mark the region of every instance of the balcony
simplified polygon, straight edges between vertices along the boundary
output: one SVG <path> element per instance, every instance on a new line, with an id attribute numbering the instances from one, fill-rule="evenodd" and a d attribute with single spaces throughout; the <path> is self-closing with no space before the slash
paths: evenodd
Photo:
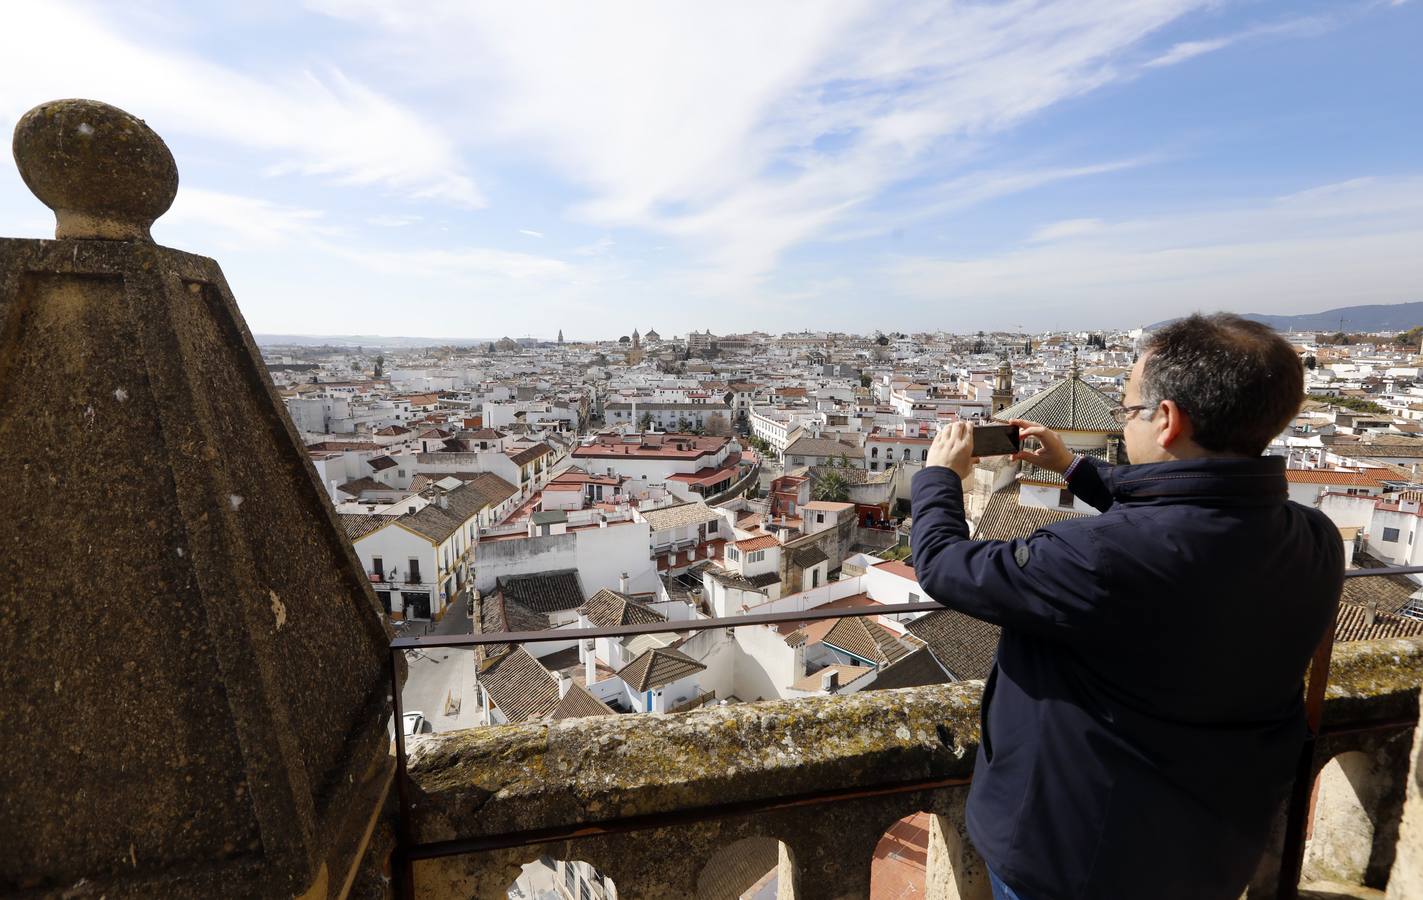
<path id="1" fill-rule="evenodd" d="M 777 871 L 783 896 L 820 899 L 869 896 L 875 852 L 890 827 L 910 813 L 927 815 L 926 896 L 985 897 L 984 869 L 964 835 L 962 809 L 976 748 L 980 685 L 973 683 L 702 709 L 665 716 L 605 716 L 457 732 L 412 740 L 408 765 L 403 729 L 395 728 L 398 775 L 387 751 L 391 708 L 400 723 L 401 650 L 458 645 L 458 638 L 390 638 L 361 564 L 333 526 L 328 500 L 275 396 L 217 264 L 151 244 L 148 228 L 177 190 L 171 155 L 139 119 L 86 101 L 61 101 L 27 115 L 15 141 L 17 159 L 58 213 L 57 241 L 0 240 L 0 305 L 12 310 L 0 347 L 14 385 L 0 411 L 0 444 L 23 493 L 50 497 L 0 524 L 13 569 L 8 610 L 37 598 L 51 616 L 11 616 L 0 664 L 7 677 L 0 718 L 15 735 L 0 775 L 0 834 L 5 840 L 0 890 L 48 896 L 387 897 L 391 879 L 405 897 L 503 897 L 524 863 L 543 857 L 586 860 L 611 877 L 621 897 L 721 897 L 713 881 L 752 850 Z M 1357 885 L 1423 880 L 1418 836 L 1398 837 L 1405 792 L 1416 828 L 1423 813 L 1418 776 L 1406 777 L 1423 667 L 1423 640 L 1343 645 L 1310 683 L 1318 734 L 1251 896 L 1294 892 L 1295 874 Z M 103 153 L 71 154 L 59 138 L 84 133 Z M 768 617 L 746 614 L 730 625 L 701 621 L 696 627 L 759 626 Z M 496 636 L 504 642 L 554 639 L 540 632 Z M 863 610 L 825 610 L 818 617 L 865 615 Z M 55 558 L 84 559 L 82 566 L 52 566 Z M 665 622 L 621 630 L 654 634 Z M 384 802 L 393 776 L 400 803 Z"/>
<path id="2" fill-rule="evenodd" d="M 612 878 L 620 897 L 696 897 L 730 853 L 775 841 L 782 896 L 801 898 L 868 898 L 876 848 L 896 821 L 927 812 L 930 832 L 924 874 L 927 897 L 987 897 L 985 868 L 966 838 L 963 812 L 977 747 L 981 683 L 963 682 L 929 687 L 715 707 L 664 716 L 609 716 L 496 727 L 425 737 L 413 743 L 408 770 L 414 897 L 502 897 L 524 864 L 542 857 L 585 861 Z M 1402 806 L 1411 734 L 1423 678 L 1423 639 L 1341 644 L 1335 654 L 1312 773 L 1340 759 L 1344 777 L 1324 777 L 1304 858 L 1304 879 L 1377 884 L 1388 876 Z M 1274 849 L 1263 862 L 1249 896 L 1274 896 L 1284 829 L 1283 814 Z"/>

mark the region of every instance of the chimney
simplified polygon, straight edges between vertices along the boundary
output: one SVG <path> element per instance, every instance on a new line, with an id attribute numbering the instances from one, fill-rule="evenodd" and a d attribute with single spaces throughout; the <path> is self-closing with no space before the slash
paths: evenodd
<path id="1" fill-rule="evenodd" d="M 447 494 L 442 491 L 438 495 L 438 504 L 441 509 L 447 509 L 448 505 Z"/>
<path id="2" fill-rule="evenodd" d="M 833 670 L 828 670 L 821 674 L 820 684 L 821 690 L 828 692 L 833 691 L 838 685 L 838 672 Z"/>
<path id="3" fill-rule="evenodd" d="M 628 573 L 624 572 L 619 575 L 619 591 L 624 594 L 628 593 L 629 581 Z"/>
<path id="4" fill-rule="evenodd" d="M 1376 600 L 1369 602 L 1366 608 L 1365 615 L 1365 625 L 1372 626 L 1376 623 L 1377 609 L 1378 604 Z"/>
<path id="5" fill-rule="evenodd" d="M 571 678 L 560 671 L 554 671 L 553 674 L 556 680 L 558 689 L 558 694 L 560 698 L 566 696 L 571 683 Z"/>
<path id="6" fill-rule="evenodd" d="M 590 640 L 585 647 L 584 664 L 585 662 L 585 683 L 591 685 L 597 680 L 596 663 L 596 643 Z"/>

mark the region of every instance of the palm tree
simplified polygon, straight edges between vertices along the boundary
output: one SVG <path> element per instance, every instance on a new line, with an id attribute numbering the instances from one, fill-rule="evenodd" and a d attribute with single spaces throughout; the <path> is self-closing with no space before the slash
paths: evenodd
<path id="1" fill-rule="evenodd" d="M 812 493 L 816 500 L 834 502 L 847 502 L 849 494 L 849 482 L 841 473 L 833 470 L 818 478 Z"/>

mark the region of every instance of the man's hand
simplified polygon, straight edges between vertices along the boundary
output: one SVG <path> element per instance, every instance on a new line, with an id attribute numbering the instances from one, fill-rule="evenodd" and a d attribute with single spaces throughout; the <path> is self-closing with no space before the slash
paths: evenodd
<path id="1" fill-rule="evenodd" d="M 1037 449 L 1023 449 L 1013 455 L 1012 459 L 1028 462 L 1062 475 L 1073 460 L 1074 455 L 1066 446 L 1058 434 L 1045 426 L 1024 420 L 1015 420 L 1008 423 L 1019 427 L 1020 439 L 1035 438 L 1039 445 Z"/>
<path id="2" fill-rule="evenodd" d="M 959 421 L 939 430 L 932 443 L 925 462 L 925 467 L 938 466 L 948 468 L 958 474 L 962 481 L 967 482 L 977 459 L 972 456 L 973 427 L 970 423 Z"/>

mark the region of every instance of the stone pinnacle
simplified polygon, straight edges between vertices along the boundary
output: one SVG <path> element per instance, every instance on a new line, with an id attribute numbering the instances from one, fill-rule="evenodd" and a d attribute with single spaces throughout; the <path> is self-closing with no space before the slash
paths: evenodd
<path id="1" fill-rule="evenodd" d="M 22 116 L 14 131 L 13 152 L 20 173 L 28 188 L 56 214 L 56 239 L 95 239 L 151 242 L 150 225 L 170 207 L 177 192 L 178 174 L 174 158 L 162 139 L 141 120 L 114 106 L 91 100 L 71 99 L 42 103 Z"/>

